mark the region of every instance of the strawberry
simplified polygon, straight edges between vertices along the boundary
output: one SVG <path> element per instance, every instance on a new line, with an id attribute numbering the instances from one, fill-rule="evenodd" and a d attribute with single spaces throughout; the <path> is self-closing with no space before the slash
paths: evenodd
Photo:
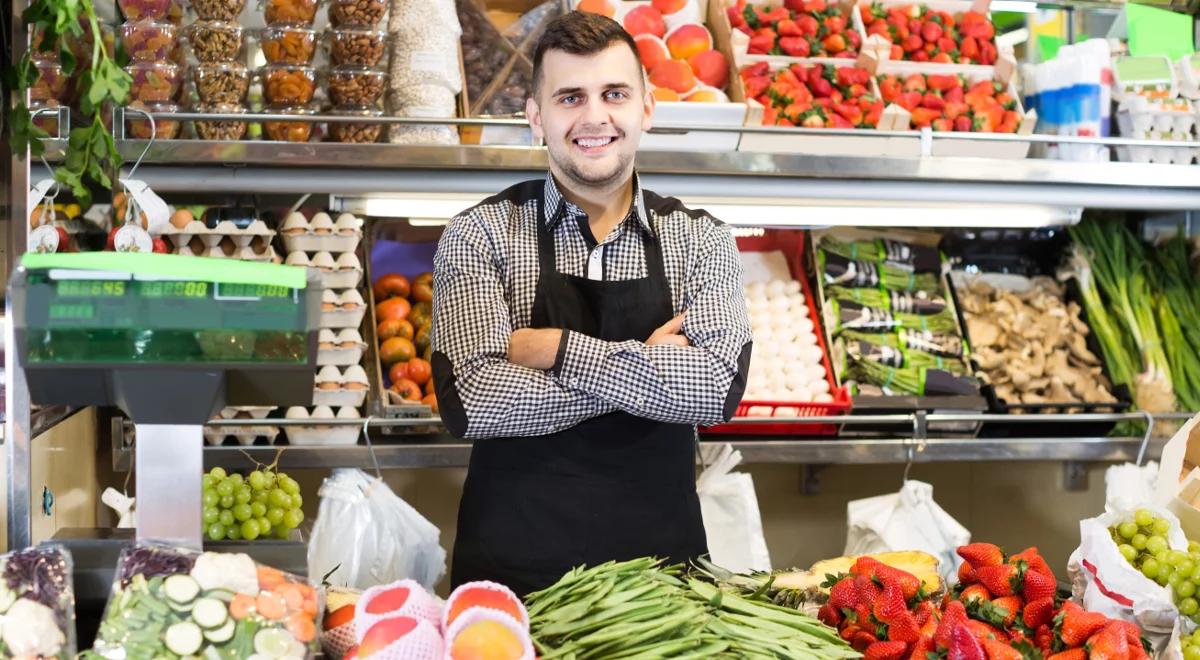
<path id="1" fill-rule="evenodd" d="M 827 80 L 820 78 L 812 86 L 812 92 L 815 97 L 822 98 L 826 98 L 830 97 L 833 91 L 832 84 Z"/>
<path id="2" fill-rule="evenodd" d="M 861 627 L 866 628 L 873 623 L 871 610 L 870 606 L 863 604 L 859 604 L 854 609 L 854 617 L 855 619 Z"/>
<path id="3" fill-rule="evenodd" d="M 939 96 L 932 92 L 927 92 L 923 97 L 921 103 L 921 107 L 927 108 L 940 111 L 944 110 L 946 105 L 945 101 Z"/>
<path id="4" fill-rule="evenodd" d="M 825 12 L 827 8 L 827 4 L 826 0 L 806 0 L 803 5 L 803 11 L 812 14 Z"/>
<path id="5" fill-rule="evenodd" d="M 61 253 L 70 252 L 70 237 L 64 227 L 59 226 L 55 226 L 55 230 L 58 240 L 56 252 Z M 153 251 L 156 253 L 168 253 L 169 251 L 167 244 L 163 239 L 157 237 L 153 239 Z"/>
<path id="6" fill-rule="evenodd" d="M 786 37 L 780 37 L 778 41 L 779 47 L 787 56 L 794 57 L 808 57 L 811 53 L 811 43 L 807 38 L 799 36 L 788 36 Z"/>
<path id="7" fill-rule="evenodd" d="M 918 108 L 923 97 L 922 93 L 915 91 L 902 93 L 896 98 L 895 102 L 902 107 L 911 112 Z"/>
<path id="8" fill-rule="evenodd" d="M 831 33 L 838 34 L 845 32 L 847 25 L 845 18 L 839 14 L 834 14 L 826 17 L 823 22 L 824 27 Z"/>
<path id="9" fill-rule="evenodd" d="M 889 640 L 909 643 L 913 643 L 919 640 L 921 635 L 920 631 L 920 627 L 917 623 L 915 618 L 909 611 L 904 611 L 887 622 L 888 626 L 887 636 Z"/>
<path id="10" fill-rule="evenodd" d="M 919 640 L 915 643 L 912 646 L 908 660 L 928 660 L 929 653 L 935 653 L 936 649 L 935 645 L 931 636 L 922 634 Z"/>
<path id="11" fill-rule="evenodd" d="M 933 121 L 941 116 L 939 111 L 921 107 L 911 110 L 911 122 L 914 127 L 921 128 L 931 126 Z"/>
<path id="12" fill-rule="evenodd" d="M 952 601 L 945 608 L 941 620 L 934 637 L 936 643 L 939 648 L 945 648 L 949 646 L 951 642 L 951 638 L 955 628 L 967 621 L 968 617 L 965 606 L 960 601 Z"/>
<path id="13" fill-rule="evenodd" d="M 1002 641 L 994 640 L 985 640 L 982 644 L 987 656 L 987 660 L 1023 660 L 1023 655 L 1008 644 Z"/>
<path id="14" fill-rule="evenodd" d="M 779 37 L 789 36 L 799 37 L 804 35 L 796 21 L 790 19 L 785 19 L 775 24 L 775 29 Z"/>
<path id="15" fill-rule="evenodd" d="M 758 34 L 751 37 L 748 47 L 748 54 L 769 54 L 774 46 L 775 40 L 775 36 L 771 34 Z"/>
<path id="16" fill-rule="evenodd" d="M 948 103 L 961 103 L 964 101 L 965 93 L 961 86 L 957 86 L 946 91 L 943 95 L 944 100 Z"/>
<path id="17" fill-rule="evenodd" d="M 994 597 L 1008 596 L 1014 593 L 1013 588 L 1018 576 L 1018 569 L 1014 566 L 1002 564 L 997 566 L 976 567 L 976 572 L 980 582 Z"/>
<path id="18" fill-rule="evenodd" d="M 1082 648 L 1074 648 L 1048 656 L 1045 660 L 1087 660 L 1088 658 L 1087 651 Z"/>
<path id="19" fill-rule="evenodd" d="M 817 617 L 821 622 L 835 629 L 839 627 L 843 620 L 843 617 L 839 608 L 835 607 L 832 602 L 828 602 L 819 609 Z"/>
<path id="20" fill-rule="evenodd" d="M 1022 612 L 1023 602 L 1021 598 L 1016 596 L 1008 596 L 992 600 L 992 605 L 996 614 L 1002 621 L 1000 628 L 1004 629 L 1008 629 Z"/>
<path id="21" fill-rule="evenodd" d="M 1107 624 L 1108 620 L 1105 615 L 1095 612 L 1089 612 L 1078 609 L 1065 609 L 1060 618 L 1058 630 L 1059 638 L 1066 648 L 1072 648 L 1081 646 L 1094 634 Z"/>
<path id="22" fill-rule="evenodd" d="M 924 45 L 924 43 L 920 36 L 913 34 L 911 34 L 903 39 L 900 45 L 905 53 L 910 53 L 919 52 Z"/>
<path id="23" fill-rule="evenodd" d="M 1037 628 L 1034 634 L 1034 643 L 1036 648 L 1045 656 L 1050 655 L 1053 646 L 1054 638 L 1054 632 L 1048 624 L 1044 624 Z"/>
<path id="24" fill-rule="evenodd" d="M 884 623 L 890 623 L 902 613 L 908 613 L 907 604 L 900 587 L 896 582 L 887 583 L 874 605 L 873 610 L 875 618 Z"/>
<path id="25" fill-rule="evenodd" d="M 1124 632 L 1130 649 L 1131 659 L 1135 657 L 1139 658 L 1146 655 L 1149 644 L 1142 637 L 1141 630 L 1138 625 L 1132 622 L 1117 620 L 1113 620 L 1110 624 L 1121 628 Z"/>
<path id="26" fill-rule="evenodd" d="M 907 650 L 907 646 L 905 643 L 896 641 L 887 641 L 885 642 L 877 642 L 867 647 L 864 653 L 864 660 L 901 660 L 904 656 Z"/>
<path id="27" fill-rule="evenodd" d="M 852 649 L 853 648 L 861 653 L 871 646 L 879 641 L 875 635 L 865 631 L 861 631 L 856 634 L 851 642 Z"/>
<path id="28" fill-rule="evenodd" d="M 799 36 L 816 37 L 820 29 L 820 25 L 816 18 L 811 15 L 805 14 L 797 17 L 795 22 L 800 32 Z"/>
<path id="29" fill-rule="evenodd" d="M 1129 653 L 1129 645 L 1123 629 L 1109 624 L 1098 633 L 1091 637 L 1087 644 L 1090 660 L 1127 660 Z"/>
<path id="30" fill-rule="evenodd" d="M 948 647 L 947 660 L 986 660 L 986 656 L 981 645 L 972 634 L 965 624 L 958 624 L 953 629 Z"/>
<path id="31" fill-rule="evenodd" d="M 973 37 L 967 36 L 960 43 L 958 48 L 960 55 L 970 61 L 979 57 L 980 53 L 980 48 L 977 40 Z"/>
<path id="32" fill-rule="evenodd" d="M 1015 627 L 1006 631 L 1008 636 L 1009 641 L 1015 648 L 1019 645 L 1026 645 L 1032 648 L 1032 642 L 1029 638 L 1025 630 L 1019 627 Z"/>
<path id="33" fill-rule="evenodd" d="M 1039 601 L 1048 597 L 1053 598 L 1057 590 L 1057 583 L 1052 574 L 1044 573 L 1031 567 L 1024 574 L 1022 586 L 1022 591 L 1027 602 Z"/>
<path id="34" fill-rule="evenodd" d="M 990 602 L 991 598 L 990 592 L 981 584 L 977 583 L 969 586 L 960 593 L 958 600 L 967 605 L 976 602 Z"/>
<path id="35" fill-rule="evenodd" d="M 977 571 L 983 567 L 999 566 L 1004 563 L 1004 554 L 998 546 L 988 543 L 975 543 L 957 548 L 957 553 Z"/>
<path id="36" fill-rule="evenodd" d="M 905 601 L 910 601 L 920 594 L 922 586 L 921 580 L 911 573 L 882 563 L 876 570 L 876 578 L 886 586 L 891 583 L 895 583 L 900 587 Z"/>
<path id="37" fill-rule="evenodd" d="M 851 609 L 858 603 L 857 594 L 855 587 L 854 578 L 848 577 L 839 581 L 831 588 L 829 598 L 829 604 L 839 610 L 846 608 Z"/>
<path id="38" fill-rule="evenodd" d="M 839 636 L 844 640 L 848 642 L 852 642 L 857 634 L 863 630 L 857 625 L 849 625 L 839 630 Z"/>
<path id="39" fill-rule="evenodd" d="M 1007 636 L 995 627 L 981 621 L 970 619 L 964 624 L 980 642 L 989 639 L 1007 639 Z"/>
<path id="40" fill-rule="evenodd" d="M 1053 618 L 1054 612 L 1054 600 L 1053 596 L 1048 596 L 1028 602 L 1025 607 L 1023 613 L 1023 621 L 1026 627 L 1035 630 L 1044 625 L 1049 623 Z"/>
<path id="41" fill-rule="evenodd" d="M 935 42 L 942 37 L 943 31 L 940 25 L 931 21 L 923 24 L 920 28 L 920 33 L 923 40 L 927 42 Z"/>
<path id="42" fill-rule="evenodd" d="M 977 583 L 977 577 L 974 569 L 969 562 L 964 561 L 960 565 L 957 574 L 959 585 L 969 585 Z"/>
<path id="43" fill-rule="evenodd" d="M 833 34 L 822 40 L 822 45 L 827 52 L 832 53 L 838 53 L 846 50 L 847 45 L 845 37 L 840 34 Z"/>
<path id="44" fill-rule="evenodd" d="M 933 619 L 936 612 L 936 607 L 932 601 L 924 600 L 919 602 L 913 611 L 914 616 L 918 625 L 923 626 L 928 622 Z"/>
<path id="45" fill-rule="evenodd" d="M 1019 561 L 1023 561 L 1027 564 L 1029 569 L 1052 576 L 1054 575 L 1053 571 L 1041 555 L 1036 547 L 1030 547 L 1017 554 L 1012 555 L 1008 558 L 1008 562 L 1016 566 Z M 1007 97 L 1010 102 L 1012 98 L 1006 93 L 1001 94 Z M 1002 100 L 1001 105 L 1006 104 Z"/>

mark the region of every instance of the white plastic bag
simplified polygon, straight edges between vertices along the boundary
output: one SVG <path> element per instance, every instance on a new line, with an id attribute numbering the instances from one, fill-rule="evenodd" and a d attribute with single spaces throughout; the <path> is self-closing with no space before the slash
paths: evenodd
<path id="1" fill-rule="evenodd" d="M 970 532 L 947 513 L 933 500 L 933 487 L 927 483 L 911 480 L 906 482 L 898 493 L 853 501 L 847 504 L 848 528 L 845 555 L 852 556 L 890 551 L 917 550 L 931 554 L 939 560 L 939 571 L 948 581 L 956 575 L 958 558 L 955 549 L 970 542 Z"/>
<path id="2" fill-rule="evenodd" d="M 715 564 L 737 573 L 772 570 L 752 477 L 748 474 L 731 472 L 741 461 L 741 454 L 726 443 L 722 448 L 717 458 L 699 477 L 697 487 L 711 559 Z"/>
<path id="3" fill-rule="evenodd" d="M 446 553 L 439 543 L 440 530 L 406 502 L 394 494 L 384 482 L 357 469 L 336 469 L 320 488 L 321 503 L 308 548 L 308 574 L 316 581 L 328 574 L 327 582 L 332 586 L 363 589 L 408 578 L 430 590 L 446 571 Z"/>
<path id="4" fill-rule="evenodd" d="M 1155 501 L 1155 486 L 1159 471 L 1158 463 L 1151 462 L 1144 466 L 1128 463 L 1109 467 L 1105 472 L 1106 498 L 1105 511 L 1125 511 L 1137 509 L 1141 504 Z"/>
<path id="5" fill-rule="evenodd" d="M 1074 598 L 1087 610 L 1102 613 L 1109 617 L 1137 623 L 1158 654 L 1163 652 L 1171 637 L 1179 615 L 1173 603 L 1169 586 L 1162 586 L 1147 578 L 1122 556 L 1109 531 L 1110 526 L 1134 517 L 1134 509 L 1111 512 L 1080 522 L 1081 543 L 1069 560 L 1068 571 L 1071 578 Z M 1186 551 L 1188 542 L 1176 517 L 1163 507 L 1141 506 L 1170 522 L 1172 526 L 1166 538 L 1171 549 Z"/>

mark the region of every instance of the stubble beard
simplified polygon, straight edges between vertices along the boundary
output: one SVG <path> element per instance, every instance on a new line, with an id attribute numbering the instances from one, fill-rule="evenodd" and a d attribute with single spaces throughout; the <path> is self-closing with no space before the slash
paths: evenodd
<path id="1" fill-rule="evenodd" d="M 586 172 L 582 166 L 567 154 L 562 154 L 561 158 L 554 158 L 555 155 L 552 150 L 550 154 L 553 161 L 561 171 L 563 176 L 579 186 L 600 189 L 611 187 L 624 182 L 634 158 L 634 154 L 620 154 L 615 168 L 610 172 L 599 176 Z"/>

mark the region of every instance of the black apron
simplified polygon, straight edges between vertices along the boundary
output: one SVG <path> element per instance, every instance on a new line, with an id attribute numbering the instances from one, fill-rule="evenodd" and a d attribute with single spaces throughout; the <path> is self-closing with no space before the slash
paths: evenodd
<path id="1" fill-rule="evenodd" d="M 682 563 L 708 552 L 695 483 L 695 434 L 692 425 L 657 422 L 620 411 L 582 421 L 570 429 L 542 436 L 475 440 L 460 506 L 451 577 L 454 586 L 479 579 L 503 583 L 522 596 L 550 586 L 575 566 L 652 556 Z M 644 340 L 674 316 L 659 242 L 643 234 L 648 277 L 623 281 L 599 281 L 557 273 L 553 236 L 547 227 L 543 200 L 539 202 L 538 224 L 539 276 L 530 322 L 533 328 L 564 328 L 609 341 Z"/>

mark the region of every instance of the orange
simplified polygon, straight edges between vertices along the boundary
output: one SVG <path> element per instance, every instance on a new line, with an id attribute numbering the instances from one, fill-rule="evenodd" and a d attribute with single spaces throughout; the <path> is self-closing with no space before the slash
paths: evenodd
<path id="1" fill-rule="evenodd" d="M 419 385 L 423 385 L 428 382 L 432 377 L 431 367 L 430 363 L 421 358 L 415 357 L 408 362 L 408 378 Z"/>
<path id="2" fill-rule="evenodd" d="M 408 316 L 411 309 L 411 305 L 407 299 L 398 297 L 385 300 L 376 306 L 376 316 L 380 321 L 393 319 L 396 320 L 403 320 Z"/>
<path id="3" fill-rule="evenodd" d="M 386 340 L 381 344 L 379 353 L 381 361 L 385 364 L 389 366 L 398 362 L 402 362 L 410 360 L 415 357 L 416 349 L 412 341 L 399 337 L 393 337 Z"/>

